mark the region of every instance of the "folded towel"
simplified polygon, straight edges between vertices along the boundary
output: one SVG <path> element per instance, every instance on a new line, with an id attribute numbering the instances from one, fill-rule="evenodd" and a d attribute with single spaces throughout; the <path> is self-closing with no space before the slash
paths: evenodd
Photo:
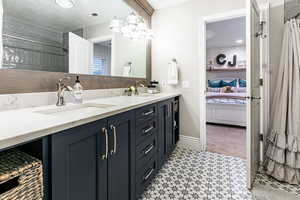
<path id="1" fill-rule="evenodd" d="M 167 83 L 170 85 L 177 85 L 178 83 L 178 66 L 177 66 L 178 64 L 176 60 L 177 59 L 173 59 L 169 64 L 168 75 L 168 79 Z"/>

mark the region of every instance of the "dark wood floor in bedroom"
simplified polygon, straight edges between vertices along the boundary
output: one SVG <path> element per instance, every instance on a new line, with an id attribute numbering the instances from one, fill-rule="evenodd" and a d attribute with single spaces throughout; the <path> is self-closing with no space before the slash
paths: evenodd
<path id="1" fill-rule="evenodd" d="M 238 127 L 225 126 L 221 125 L 207 124 L 207 150 L 211 152 L 219 153 L 225 155 L 237 157 L 244 159 L 246 159 L 246 128 Z"/>

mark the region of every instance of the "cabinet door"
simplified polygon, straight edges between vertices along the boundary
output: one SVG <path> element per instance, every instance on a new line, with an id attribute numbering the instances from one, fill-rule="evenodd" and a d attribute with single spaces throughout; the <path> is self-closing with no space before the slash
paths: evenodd
<path id="1" fill-rule="evenodd" d="M 171 111 L 172 111 L 172 102 L 169 100 L 158 104 L 158 110 L 159 120 L 158 118 L 159 123 L 158 144 L 158 164 L 160 168 L 162 166 L 164 161 L 172 151 L 173 143 L 173 125 L 172 121 L 173 119 Z"/>
<path id="2" fill-rule="evenodd" d="M 98 163 L 97 168 L 97 200 L 107 200 L 108 198 L 108 176 L 107 171 L 108 167 L 109 151 L 109 131 L 107 125 L 107 120 L 102 120 L 99 124 L 101 128 L 101 132 L 98 136 L 98 144 L 99 152 L 97 162 Z"/>
<path id="3" fill-rule="evenodd" d="M 173 123 L 173 119 L 172 106 L 172 102 L 170 99 L 166 104 L 166 117 L 165 115 L 166 121 L 165 119 L 166 127 L 166 131 L 165 135 L 166 139 L 166 146 L 167 156 L 168 156 L 172 153 L 174 146 L 174 140 Z"/>
<path id="4" fill-rule="evenodd" d="M 135 141 L 134 112 L 128 112 L 113 117 L 108 120 L 109 135 L 110 145 L 110 153 L 108 161 L 108 200 L 127 200 L 134 199 L 135 190 L 135 186 L 134 182 L 135 178 Z"/>
<path id="5" fill-rule="evenodd" d="M 51 136 L 52 166 L 52 200 L 97 200 L 97 163 L 99 159 L 101 151 L 100 147 L 99 138 L 102 133 L 102 126 L 106 126 L 105 122 L 96 122 L 70 129 Z M 107 176 L 103 176 L 104 180 Z M 105 200 L 105 192 L 103 198 Z"/>

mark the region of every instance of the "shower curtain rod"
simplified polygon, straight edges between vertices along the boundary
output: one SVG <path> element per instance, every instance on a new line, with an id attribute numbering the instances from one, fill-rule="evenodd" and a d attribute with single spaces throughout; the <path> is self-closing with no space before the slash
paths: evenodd
<path id="1" fill-rule="evenodd" d="M 21 37 L 11 35 L 7 34 L 3 34 L 4 37 L 7 37 L 15 39 L 29 42 L 38 44 L 51 47 L 60 48 L 66 51 L 68 50 L 68 49 L 61 46 L 58 46 L 54 45 L 44 42 L 32 40 Z"/>

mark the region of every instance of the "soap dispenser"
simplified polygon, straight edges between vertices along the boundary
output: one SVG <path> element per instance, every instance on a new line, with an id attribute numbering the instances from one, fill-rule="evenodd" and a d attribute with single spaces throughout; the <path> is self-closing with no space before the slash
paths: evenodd
<path id="1" fill-rule="evenodd" d="M 82 104 L 83 102 L 83 88 L 81 84 L 80 83 L 79 76 L 77 76 L 74 87 L 73 88 L 73 92 L 76 105 L 77 104 Z"/>

